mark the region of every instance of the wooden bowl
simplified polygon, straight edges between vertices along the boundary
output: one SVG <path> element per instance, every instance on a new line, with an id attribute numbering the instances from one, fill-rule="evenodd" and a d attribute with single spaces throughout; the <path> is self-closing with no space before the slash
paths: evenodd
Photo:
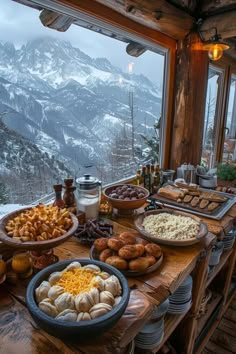
<path id="1" fill-rule="evenodd" d="M 72 259 L 63 261 L 50 266 L 42 270 L 34 276 L 27 287 L 26 298 L 27 307 L 31 315 L 37 324 L 47 332 L 57 337 L 79 341 L 78 340 L 90 341 L 96 336 L 97 336 L 113 327 L 124 313 L 129 301 L 130 292 L 128 283 L 124 275 L 117 269 L 105 263 L 99 261 L 87 259 Z M 83 266 L 90 264 L 97 265 L 101 270 L 117 277 L 118 278 L 122 288 L 122 296 L 121 300 L 117 306 L 107 313 L 94 319 L 76 322 L 67 322 L 56 319 L 49 316 L 42 311 L 40 309 L 35 299 L 35 290 L 44 280 L 48 280 L 51 273 L 61 271 L 74 261 L 78 261 Z"/>
<path id="2" fill-rule="evenodd" d="M 10 237 L 7 233 L 5 229 L 5 227 L 9 220 L 13 219 L 14 218 L 18 215 L 23 212 L 32 209 L 30 208 L 24 208 L 10 213 L 3 217 L 0 221 L 0 241 L 12 247 L 17 249 L 38 250 L 44 250 L 52 248 L 62 243 L 72 236 L 73 234 L 76 230 L 78 226 L 78 220 L 76 216 L 70 212 L 70 216 L 72 220 L 73 224 L 71 228 L 63 235 L 53 239 L 42 241 L 28 241 L 24 242 L 20 240 L 16 240 Z"/>
<path id="3" fill-rule="evenodd" d="M 114 208 L 121 210 L 131 210 L 140 208 L 146 201 L 149 195 L 149 191 L 143 187 L 125 184 L 118 184 L 105 188 L 103 192 L 103 193 L 105 197 L 109 202 L 112 206 Z M 134 187 L 138 189 L 142 192 L 144 193 L 144 197 L 139 199 L 131 200 L 124 200 L 113 198 L 109 196 L 112 190 L 113 190 L 118 187 L 122 187 L 124 186 L 129 186 Z"/>
<path id="4" fill-rule="evenodd" d="M 172 246 L 188 246 L 197 243 L 206 236 L 208 232 L 208 228 L 206 224 L 198 217 L 184 212 L 172 210 L 173 209 L 162 209 L 158 210 L 148 211 L 138 215 L 135 219 L 134 223 L 137 230 L 139 231 L 143 238 L 150 242 L 153 242 L 159 244 L 164 244 Z M 161 213 L 166 213 L 176 215 L 185 216 L 193 219 L 199 223 L 199 231 L 198 233 L 195 237 L 187 239 L 178 240 L 174 239 L 166 239 L 156 236 L 154 236 L 147 231 L 145 229 L 142 224 L 143 224 L 143 222 L 144 218 L 150 215 L 157 215 Z"/>

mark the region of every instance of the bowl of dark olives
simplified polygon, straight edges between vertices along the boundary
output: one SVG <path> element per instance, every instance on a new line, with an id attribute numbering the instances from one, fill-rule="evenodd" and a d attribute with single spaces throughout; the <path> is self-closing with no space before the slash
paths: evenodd
<path id="1" fill-rule="evenodd" d="M 149 191 L 143 187 L 129 184 L 115 184 L 117 185 L 110 186 L 104 189 L 103 193 L 105 197 L 113 207 L 119 210 L 131 210 L 139 208 L 145 203 L 149 195 Z"/>

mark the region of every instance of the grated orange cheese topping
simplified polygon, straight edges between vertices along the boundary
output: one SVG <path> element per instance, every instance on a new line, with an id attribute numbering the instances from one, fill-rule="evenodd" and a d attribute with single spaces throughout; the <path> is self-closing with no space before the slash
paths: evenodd
<path id="1" fill-rule="evenodd" d="M 75 268 L 77 269 L 72 269 L 67 271 L 63 273 L 60 279 L 55 285 L 58 285 L 64 288 L 65 292 L 72 293 L 70 294 L 76 295 L 83 292 L 89 292 L 89 291 L 92 287 L 96 287 L 96 281 L 94 273 L 87 269 L 79 268 Z"/>

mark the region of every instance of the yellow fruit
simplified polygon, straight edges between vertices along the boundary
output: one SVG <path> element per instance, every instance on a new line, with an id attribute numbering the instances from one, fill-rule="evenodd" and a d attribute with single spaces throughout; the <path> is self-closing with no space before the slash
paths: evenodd
<path id="1" fill-rule="evenodd" d="M 0 259 L 0 277 L 6 273 L 6 264 L 4 260 L 2 259 Z"/>
<path id="2" fill-rule="evenodd" d="M 11 266 L 13 271 L 14 271 L 17 273 L 24 273 L 28 271 L 31 266 L 31 261 L 29 255 L 26 253 L 21 253 L 13 256 Z"/>

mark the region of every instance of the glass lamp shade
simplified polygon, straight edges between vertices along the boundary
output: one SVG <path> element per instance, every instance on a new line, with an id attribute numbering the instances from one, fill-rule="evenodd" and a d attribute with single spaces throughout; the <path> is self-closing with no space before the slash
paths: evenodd
<path id="1" fill-rule="evenodd" d="M 222 43 L 217 43 L 211 42 L 213 43 L 205 44 L 203 45 L 203 49 L 206 50 L 208 50 L 208 56 L 211 60 L 215 61 L 220 59 L 224 53 L 222 52 L 230 47 L 226 44 Z"/>

